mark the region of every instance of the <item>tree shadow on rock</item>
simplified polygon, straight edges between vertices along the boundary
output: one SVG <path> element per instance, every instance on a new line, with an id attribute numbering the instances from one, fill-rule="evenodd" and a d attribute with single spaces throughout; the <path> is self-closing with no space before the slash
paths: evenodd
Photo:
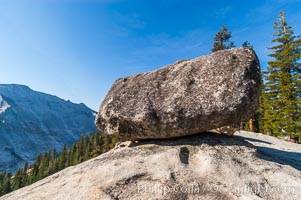
<path id="1" fill-rule="evenodd" d="M 239 137 L 243 139 L 248 141 L 262 143 L 271 145 L 269 144 L 273 144 L 272 143 L 265 141 L 253 138 L 242 136 L 236 136 L 234 137 Z"/>
<path id="2" fill-rule="evenodd" d="M 301 153 L 299 152 L 293 152 L 285 151 L 277 149 L 266 147 L 262 147 L 258 146 L 257 148 L 256 155 L 258 157 L 265 160 L 275 162 L 282 165 L 288 165 L 300 171 L 301 171 Z"/>

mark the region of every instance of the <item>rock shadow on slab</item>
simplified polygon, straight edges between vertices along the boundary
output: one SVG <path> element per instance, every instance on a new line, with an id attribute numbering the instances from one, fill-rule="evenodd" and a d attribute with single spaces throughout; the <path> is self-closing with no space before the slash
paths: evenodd
<path id="1" fill-rule="evenodd" d="M 249 142 L 257 142 L 262 143 L 266 145 L 271 145 L 272 143 L 262 140 L 247 137 L 237 136 L 235 135 L 230 137 L 225 135 L 218 134 L 210 132 L 205 132 L 189 136 L 185 136 L 177 138 L 171 139 L 152 139 L 140 141 L 131 144 L 129 147 L 135 147 L 143 145 L 152 144 L 163 146 L 199 146 L 203 144 L 206 144 L 211 146 L 215 146 L 219 145 L 224 146 L 244 146 L 249 148 L 256 149 L 255 156 L 261 159 L 268 161 L 277 163 L 281 165 L 287 165 L 292 167 L 300 171 L 301 171 L 301 152 L 293 152 L 276 149 L 269 147 L 257 146 Z M 179 156 L 185 161 L 185 152 Z"/>
<path id="2" fill-rule="evenodd" d="M 168 139 L 147 139 L 138 141 L 131 143 L 130 147 L 134 147 L 144 145 L 150 144 L 154 144 L 162 146 L 178 146 L 185 145 L 198 146 L 203 144 L 207 144 L 211 146 L 221 145 L 224 146 L 244 146 L 252 148 L 255 148 L 254 145 L 246 141 L 239 136 L 229 136 L 222 134 L 218 134 L 214 132 L 211 132 L 207 131 L 209 132 L 204 132 L 197 134 L 186 136 L 179 137 Z"/>

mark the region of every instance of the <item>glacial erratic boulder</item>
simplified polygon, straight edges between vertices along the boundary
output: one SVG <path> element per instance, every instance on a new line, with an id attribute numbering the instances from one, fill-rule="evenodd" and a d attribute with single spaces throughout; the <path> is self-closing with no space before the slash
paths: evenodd
<path id="1" fill-rule="evenodd" d="M 246 121 L 255 113 L 258 108 L 260 91 L 260 68 L 258 58 L 253 50 L 246 48 L 238 48 L 229 50 L 219 51 L 210 55 L 204 56 L 189 60 L 179 61 L 170 65 L 154 71 L 135 75 L 119 79 L 115 82 L 102 103 L 98 114 L 96 118 L 96 123 L 99 129 L 107 134 L 111 134 L 125 139 L 132 140 L 170 138 L 194 134 Z"/>

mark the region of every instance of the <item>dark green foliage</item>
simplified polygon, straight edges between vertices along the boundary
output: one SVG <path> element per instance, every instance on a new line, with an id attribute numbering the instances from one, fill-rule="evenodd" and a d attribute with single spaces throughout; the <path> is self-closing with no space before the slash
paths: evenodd
<path id="1" fill-rule="evenodd" d="M 246 42 L 243 42 L 242 47 L 249 48 L 253 49 L 253 47 L 248 41 L 244 41 Z"/>
<path id="2" fill-rule="evenodd" d="M 263 131 L 266 133 L 277 136 L 284 135 L 288 135 L 292 137 L 300 137 L 300 125 L 301 85 L 301 66 L 299 62 L 301 57 L 301 42 L 300 37 L 295 36 L 291 26 L 288 25 L 285 17 L 285 13 L 281 10 L 279 19 L 276 20 L 273 27 L 276 31 L 274 35 L 275 39 L 272 39 L 273 47 L 269 48 L 272 52 L 269 56 L 273 58 L 273 61 L 268 62 L 269 65 L 266 72 L 264 72 L 264 78 L 265 82 L 261 99 L 262 109 Z"/>
<path id="3" fill-rule="evenodd" d="M 102 135 L 97 132 L 96 134 L 92 134 L 88 136 L 82 135 L 80 141 L 73 144 L 71 148 L 69 148 L 65 145 L 62 151 L 58 155 L 55 149 L 38 155 L 35 162 L 29 166 L 27 160 L 24 164 L 24 167 L 17 170 L 13 177 L 10 173 L 4 172 L 0 172 L 0 196 L 4 195 L 10 192 L 31 184 L 46 177 L 66 168 L 70 166 L 75 165 L 95 157 L 113 148 L 118 139 L 111 136 L 106 135 Z"/>
<path id="4" fill-rule="evenodd" d="M 1 196 L 12 191 L 11 184 L 11 176 L 13 176 L 9 173 L 5 172 L 0 172 L 0 196 Z"/>
<path id="5" fill-rule="evenodd" d="M 233 47 L 235 47 L 234 42 L 228 40 L 231 38 L 231 32 L 227 30 L 226 26 L 222 26 L 220 31 L 218 32 L 214 38 L 214 42 L 212 50 L 212 52 L 215 52 L 221 50 L 229 49 Z"/>

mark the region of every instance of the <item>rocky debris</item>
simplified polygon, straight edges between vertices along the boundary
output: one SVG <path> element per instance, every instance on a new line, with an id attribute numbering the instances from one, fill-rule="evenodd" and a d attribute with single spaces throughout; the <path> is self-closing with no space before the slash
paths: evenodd
<path id="1" fill-rule="evenodd" d="M 240 124 L 233 124 L 231 125 L 225 126 L 211 130 L 210 131 L 215 133 L 229 135 L 227 136 L 232 136 L 235 132 L 240 131 Z"/>
<path id="2" fill-rule="evenodd" d="M 119 79 L 115 82 L 101 105 L 96 121 L 98 128 L 107 134 L 113 134 L 119 137 L 129 140 L 172 138 L 186 135 L 190 135 L 233 124 L 237 124 L 242 121 L 247 121 L 256 111 L 258 107 L 260 88 L 260 71 L 259 62 L 254 51 L 246 48 L 238 48 L 224 51 L 219 51 L 211 55 L 199 57 L 194 59 L 181 61 L 155 71 L 131 76 Z M 233 131 L 226 133 L 232 135 Z"/>
<path id="3" fill-rule="evenodd" d="M 205 199 L 235 199 L 272 199 L 297 200 L 301 199 L 301 146 L 260 134 L 244 132 L 230 137 L 214 134 L 202 134 L 167 140 L 148 140 L 134 143 L 128 142 L 118 144 L 116 148 L 96 158 L 75 166 L 66 169 L 34 184 L 16 191 L 0 198 L 0 200 L 40 200 L 44 199 L 53 200 L 64 200 L 129 199 Z"/>

